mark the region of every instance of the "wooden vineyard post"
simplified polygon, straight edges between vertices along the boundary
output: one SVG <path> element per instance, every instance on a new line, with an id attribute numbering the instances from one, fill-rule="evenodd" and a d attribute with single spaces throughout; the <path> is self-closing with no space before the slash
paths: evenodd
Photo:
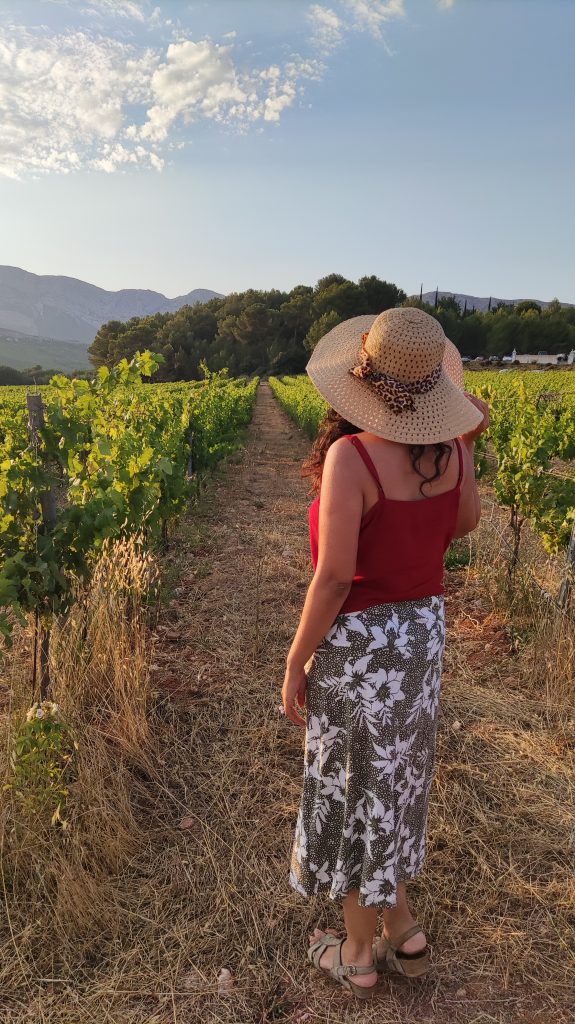
<path id="1" fill-rule="evenodd" d="M 40 700 L 46 699 L 50 686 L 49 659 L 50 637 L 50 631 L 42 626 L 40 632 Z M 39 442 L 38 430 L 44 426 L 44 410 L 42 396 L 29 394 L 26 398 L 30 434 L 36 448 Z M 56 504 L 55 495 L 50 487 L 40 495 L 40 502 L 42 513 L 42 520 L 46 531 L 52 530 L 56 522 Z"/>
<path id="2" fill-rule="evenodd" d="M 194 474 L 193 459 L 193 449 L 194 435 L 191 430 L 187 437 L 189 448 L 188 460 L 186 470 L 186 480 L 190 483 L 194 480 L 196 497 L 199 497 L 200 479 L 198 475 Z"/>
<path id="3" fill-rule="evenodd" d="M 560 607 L 564 608 L 568 603 L 572 588 L 575 571 L 575 522 L 574 522 L 570 538 L 567 554 L 567 570 L 565 578 L 561 585 L 558 597 L 558 603 Z"/>

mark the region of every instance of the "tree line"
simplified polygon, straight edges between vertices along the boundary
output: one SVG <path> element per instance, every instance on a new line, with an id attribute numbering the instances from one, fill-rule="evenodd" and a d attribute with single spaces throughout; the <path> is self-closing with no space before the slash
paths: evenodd
<path id="1" fill-rule="evenodd" d="M 112 321 L 102 325 L 88 351 L 94 366 L 113 365 L 122 357 L 131 358 L 136 351 L 148 349 L 163 354 L 165 361 L 160 371 L 164 380 L 201 379 L 200 361 L 205 360 L 210 370 L 228 368 L 231 375 L 256 374 L 294 374 L 302 372 L 317 338 L 342 320 L 361 314 L 376 313 L 399 304 L 406 299 L 406 294 L 399 288 L 374 276 L 361 278 L 356 284 L 337 273 L 320 279 L 315 287 L 299 285 L 288 292 L 250 290 L 212 299 L 205 303 L 182 307 L 174 313 L 159 313 L 144 317 L 135 317 L 126 322 Z"/>
<path id="2" fill-rule="evenodd" d="M 0 386 L 17 386 L 28 385 L 32 386 L 48 384 L 50 380 L 54 375 L 63 373 L 57 369 L 44 368 L 39 364 L 26 369 L 19 370 L 7 365 L 0 365 Z M 68 377 L 87 379 L 93 377 L 93 371 L 82 369 L 78 369 L 62 374 Z"/>
<path id="3" fill-rule="evenodd" d="M 320 279 L 315 286 L 299 285 L 288 292 L 277 290 L 264 291 L 251 289 L 191 306 L 184 306 L 174 313 L 158 313 L 125 321 L 112 320 L 102 325 L 88 351 L 94 366 L 112 366 L 122 358 L 131 359 L 136 352 L 148 349 L 163 355 L 165 361 L 158 376 L 167 381 L 202 379 L 201 360 L 214 372 L 227 367 L 232 376 L 247 374 L 268 375 L 303 373 L 310 354 L 320 337 L 341 321 L 362 314 L 376 314 L 386 309 L 403 305 L 418 306 L 437 318 L 448 336 L 466 357 L 510 354 L 514 348 L 519 352 L 568 352 L 575 347 L 575 309 L 564 307 L 555 299 L 545 310 L 532 300 L 510 305 L 502 304 L 485 313 L 460 307 L 453 297 L 436 297 L 435 303 L 429 304 L 416 297 L 409 298 L 401 288 L 374 275 L 363 277 L 354 282 L 337 273 Z"/>
<path id="4" fill-rule="evenodd" d="M 554 299 L 544 308 L 531 299 L 512 304 L 502 303 L 485 312 L 463 309 L 453 297 L 438 298 L 437 305 L 426 304 L 417 299 L 409 299 L 406 304 L 419 306 L 438 318 L 446 334 L 458 348 L 462 355 L 470 358 L 511 355 L 514 349 L 519 353 L 569 353 L 575 346 L 575 308 L 561 305 L 558 299 Z"/>

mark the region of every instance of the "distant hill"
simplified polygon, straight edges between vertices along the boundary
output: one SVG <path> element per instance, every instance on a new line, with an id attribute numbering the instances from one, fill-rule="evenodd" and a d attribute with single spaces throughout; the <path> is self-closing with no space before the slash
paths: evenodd
<path id="1" fill-rule="evenodd" d="M 221 294 L 207 289 L 195 289 L 186 294 L 170 299 L 161 293 L 149 290 L 127 289 L 109 291 L 71 277 L 33 274 L 16 267 L 0 266 L 0 334 L 23 334 L 37 339 L 37 353 L 33 363 L 52 364 L 45 353 L 45 339 L 80 344 L 84 347 L 91 343 L 100 325 L 112 319 L 124 321 L 134 316 L 144 316 L 157 312 L 174 312 L 182 306 L 206 301 Z M 4 360 L 0 348 L 0 363 Z"/>
<path id="2" fill-rule="evenodd" d="M 490 297 L 480 297 L 457 293 L 439 290 L 438 297 L 454 297 L 463 311 L 467 301 L 467 310 L 471 311 L 475 306 L 475 310 L 481 312 L 487 312 L 489 307 Z M 498 304 L 514 304 L 526 300 L 520 299 L 501 299 L 493 296 L 491 299 L 491 309 L 495 308 Z M 434 305 L 436 293 L 435 290 L 423 293 L 422 297 L 425 302 Z M 535 299 L 542 309 L 548 306 L 549 302 Z M 566 303 L 561 304 L 565 306 L 571 306 L 574 304 Z"/>
<path id="3" fill-rule="evenodd" d="M 40 364 L 44 369 L 51 368 L 66 372 L 91 368 L 86 343 L 63 341 L 36 336 L 32 337 L 23 333 L 0 330 L 0 366 L 9 366 L 19 370 L 27 369 Z"/>

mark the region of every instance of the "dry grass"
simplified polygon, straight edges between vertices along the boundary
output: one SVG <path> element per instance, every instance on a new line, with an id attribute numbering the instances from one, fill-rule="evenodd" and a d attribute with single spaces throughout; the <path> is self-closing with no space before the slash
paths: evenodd
<path id="1" fill-rule="evenodd" d="M 526 522 L 521 558 L 510 579 L 509 568 L 511 537 L 505 514 L 486 496 L 484 500 L 484 513 L 481 528 L 471 538 L 472 555 L 475 572 L 476 586 L 493 607 L 505 611 L 507 630 L 514 650 L 521 652 L 521 685 L 535 696 L 548 711 L 550 723 L 573 718 L 573 692 L 575 684 L 575 592 L 564 608 L 559 607 L 557 597 L 566 569 L 565 555 L 552 558 L 546 554 L 540 540 Z"/>
<path id="2" fill-rule="evenodd" d="M 98 610 L 90 655 L 78 660 L 77 634 L 63 637 L 59 655 L 67 668 L 63 682 L 82 742 L 78 787 L 71 805 L 71 840 L 53 832 L 31 835 L 28 849 L 11 850 L 10 807 L 4 806 L 2 962 L 0 968 L 2 1023 L 83 1024 L 254 1024 L 358 1021 L 400 1024 L 562 1024 L 572 1019 L 575 898 L 573 878 L 573 731 L 565 701 L 568 687 L 549 690 L 533 668 L 532 634 L 515 638 L 478 548 L 472 568 L 450 574 L 449 601 L 450 642 L 444 679 L 438 760 L 430 815 L 428 854 L 424 874 L 409 887 L 413 906 L 434 947 L 435 970 L 419 983 L 390 976 L 373 1005 L 365 1007 L 305 966 L 307 935 L 314 925 L 341 925 L 341 906 L 322 898 L 307 902 L 288 886 L 288 864 L 303 770 L 303 735 L 277 714 L 284 660 L 310 576 L 305 517 L 307 498 L 297 472 L 308 443 L 274 405 L 267 388 L 262 387 L 243 462 L 228 472 L 219 471 L 172 546 L 165 569 L 178 583 L 155 628 L 146 634 L 137 615 L 128 626 L 119 613 Z M 230 995 L 218 995 L 217 976 L 226 967 L 236 979 Z M 105 709 L 94 718 L 91 696 Z M 106 609 L 106 585 L 95 606 Z"/>

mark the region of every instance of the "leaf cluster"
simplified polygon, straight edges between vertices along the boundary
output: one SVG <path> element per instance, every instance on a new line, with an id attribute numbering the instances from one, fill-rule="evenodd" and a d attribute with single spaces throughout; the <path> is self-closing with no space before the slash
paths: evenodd
<path id="1" fill-rule="evenodd" d="M 48 629 L 54 616 L 67 612 L 73 599 L 74 581 L 88 578 L 105 542 L 139 532 L 151 545 L 160 540 L 163 524 L 182 510 L 191 491 L 187 471 L 191 451 L 196 472 L 212 465 L 235 446 L 239 428 L 250 419 L 258 380 L 247 383 L 207 370 L 198 385 L 154 385 L 147 382 L 161 364 L 162 356 L 148 351 L 123 360 L 111 369 L 102 365 L 93 380 L 72 379 L 57 374 L 44 392 L 45 423 L 34 440 L 27 431 L 22 392 L 12 414 L 5 399 L 0 414 L 0 629 L 9 645 L 12 621 L 8 609 L 24 623 L 27 614 L 38 612 L 43 627 Z M 57 512 L 55 524 L 47 526 L 41 519 L 42 498 L 49 491 L 56 496 Z"/>
<path id="2" fill-rule="evenodd" d="M 12 793 L 24 811 L 43 817 L 48 815 L 51 823 L 67 827 L 67 820 L 63 816 L 69 791 L 68 787 L 74 776 L 74 753 L 76 745 L 70 728 L 62 718 L 58 705 L 50 701 L 32 704 L 25 718 L 16 723 L 13 736 L 13 745 L 10 757 L 10 773 L 3 789 Z"/>
<path id="3" fill-rule="evenodd" d="M 517 375 L 512 382 L 505 381 L 501 388 L 492 383 L 481 386 L 470 385 L 475 393 L 490 404 L 490 429 L 484 437 L 496 456 L 497 468 L 494 485 L 497 502 L 510 510 L 512 525 L 519 537 L 522 522 L 528 519 L 539 534 L 548 553 L 555 555 L 568 544 L 575 515 L 575 480 L 567 474 L 559 475 L 555 468 L 556 461 L 570 461 L 575 456 L 575 420 L 572 403 L 561 396 L 551 397 L 538 395 L 525 383 L 524 375 Z"/>

